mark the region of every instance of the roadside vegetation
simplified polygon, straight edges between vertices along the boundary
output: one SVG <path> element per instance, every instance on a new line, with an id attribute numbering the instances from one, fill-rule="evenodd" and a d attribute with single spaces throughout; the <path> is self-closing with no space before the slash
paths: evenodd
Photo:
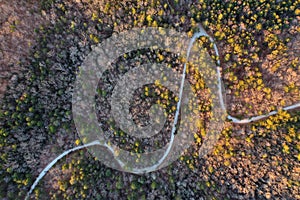
<path id="1" fill-rule="evenodd" d="M 72 86 L 79 68 L 93 46 L 98 44 L 113 34 L 136 27 L 158 27 L 173 28 L 190 36 L 196 31 L 199 23 L 213 36 L 220 52 L 220 58 L 216 58 L 211 43 L 204 37 L 199 39 L 198 43 L 206 47 L 215 60 L 220 59 L 228 113 L 238 118 L 250 117 L 268 113 L 274 110 L 279 110 L 278 114 L 251 124 L 236 125 L 227 120 L 220 138 L 213 151 L 203 158 L 198 158 L 198 151 L 206 134 L 203 129 L 194 134 L 195 142 L 178 160 L 166 168 L 144 175 L 136 175 L 124 173 L 108 168 L 84 150 L 73 153 L 62 159 L 46 175 L 35 190 L 32 199 L 196 199 L 206 199 L 300 199 L 300 110 L 282 111 L 283 107 L 299 102 L 300 96 L 300 0 L 271 1 L 261 0 L 234 1 L 208 0 L 189 1 L 173 0 L 122 1 L 56 0 L 42 0 L 39 4 L 39 14 L 47 19 L 45 23 L 33 28 L 36 34 L 35 43 L 27 57 L 21 63 L 23 71 L 17 72 L 17 79 L 11 80 L 1 102 L 0 117 L 0 198 L 23 199 L 41 170 L 52 160 L 63 151 L 82 144 L 72 120 Z M 140 100 L 149 98 L 166 107 L 169 113 L 173 112 L 176 99 L 162 87 L 158 91 L 153 85 L 142 87 Z M 181 60 L 165 51 L 153 51 L 146 59 L 158 62 L 164 62 L 174 67 L 182 68 Z M 113 137 L 125 147 L 133 151 L 141 152 L 144 147 L 142 142 L 129 139 L 126 134 L 118 130 Z M 210 109 L 206 99 L 199 109 L 205 119 L 201 126 L 205 125 Z M 194 83 L 194 91 L 205 90 L 205 85 L 199 76 Z M 129 59 L 134 59 L 135 54 L 128 54 L 118 60 L 122 64 L 130 63 Z M 97 95 L 104 99 L 110 94 L 100 88 Z M 18 24 L 11 24 L 12 31 L 18 29 Z M 164 145 L 154 141 L 152 146 L 160 147 Z M 161 96 L 154 99 L 153 94 Z"/>

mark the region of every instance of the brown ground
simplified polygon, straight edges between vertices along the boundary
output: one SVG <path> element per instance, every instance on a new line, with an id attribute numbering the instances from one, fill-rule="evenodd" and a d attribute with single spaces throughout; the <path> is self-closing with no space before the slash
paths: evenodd
<path id="1" fill-rule="evenodd" d="M 34 31 L 36 27 L 38 27 L 47 20 L 46 18 L 41 15 L 38 1 L 34 0 L 23 1 L 13 0 L 0 0 L 0 66 L 0 97 L 2 97 L 6 89 L 8 82 L 12 78 L 12 74 L 20 70 L 20 59 L 25 59 L 29 52 L 30 52 L 30 48 L 35 44 L 36 35 Z"/>

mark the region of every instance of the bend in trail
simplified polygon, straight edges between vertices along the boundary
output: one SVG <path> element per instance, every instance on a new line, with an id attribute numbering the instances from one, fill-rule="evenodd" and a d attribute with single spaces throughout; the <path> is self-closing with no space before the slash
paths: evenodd
<path id="1" fill-rule="evenodd" d="M 134 168 L 130 170 L 139 175 L 140 174 L 149 172 L 154 171 L 162 164 L 169 154 L 173 144 L 174 140 L 174 135 L 176 131 L 176 127 L 178 120 L 183 90 L 186 73 L 186 66 L 189 59 L 190 52 L 193 45 L 196 40 L 197 39 L 202 36 L 208 37 L 211 43 L 213 43 L 213 47 L 216 53 L 216 55 L 219 59 L 219 51 L 216 44 L 214 40 L 204 29 L 200 24 L 199 27 L 199 32 L 195 33 L 191 39 L 187 51 L 187 59 L 184 65 L 181 82 L 179 94 L 179 99 L 177 103 L 177 106 L 174 121 L 172 128 L 170 140 L 168 147 L 164 154 L 158 162 L 154 165 L 144 168 Z M 25 200 L 29 199 L 30 194 L 32 193 L 38 183 L 46 174 L 60 159 L 69 154 L 75 151 L 79 150 L 93 146 L 98 145 L 105 147 L 111 152 L 118 163 L 123 167 L 124 163 L 116 157 L 114 148 L 109 145 L 105 142 L 96 140 L 87 144 L 70 149 L 62 153 L 44 168 L 35 181 L 26 195 Z M 227 113 L 227 119 L 232 121 L 233 123 L 240 124 L 245 124 L 257 121 L 277 114 L 280 111 L 272 111 L 270 113 L 249 118 L 239 119 L 234 117 Z M 218 82 L 218 91 L 220 102 L 222 109 L 226 111 L 226 107 L 224 102 L 222 84 L 220 65 L 220 60 L 218 59 L 216 63 L 217 74 Z M 282 110 L 286 111 L 295 109 L 300 107 L 300 102 L 293 105 L 285 107 Z"/>

